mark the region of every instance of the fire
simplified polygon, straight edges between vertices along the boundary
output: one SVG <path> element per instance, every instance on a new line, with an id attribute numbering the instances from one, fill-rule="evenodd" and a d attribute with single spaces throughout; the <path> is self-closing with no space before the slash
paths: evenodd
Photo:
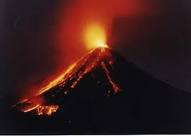
<path id="1" fill-rule="evenodd" d="M 106 43 L 106 34 L 105 30 L 103 26 L 99 24 L 93 24 L 89 25 L 86 29 L 85 34 L 85 42 L 88 49 L 90 49 L 100 47 L 108 47 Z"/>

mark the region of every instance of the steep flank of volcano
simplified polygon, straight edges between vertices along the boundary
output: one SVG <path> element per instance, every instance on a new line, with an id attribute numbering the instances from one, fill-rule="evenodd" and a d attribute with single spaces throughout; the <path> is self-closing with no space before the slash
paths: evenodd
<path id="1" fill-rule="evenodd" d="M 111 78 L 106 67 L 107 64 L 111 65 L 113 60 L 112 59 L 112 53 L 111 49 L 102 47 L 91 50 L 86 56 L 85 56 L 80 59 L 75 63 L 70 66 L 63 75 L 62 75 L 52 82 L 47 86 L 45 88 L 41 89 L 39 94 L 41 94 L 44 92 L 45 92 L 51 88 L 57 86 L 57 85 L 62 86 L 62 87 L 67 86 L 68 81 L 72 81 L 69 86 L 71 87 L 69 88 L 74 88 L 75 86 L 81 78 L 83 78 L 84 75 L 88 73 L 92 70 L 99 65 L 103 65 L 102 66 L 108 76 L 108 79 L 112 79 Z M 113 88 L 116 93 L 118 91 L 117 88 Z M 114 84 L 113 86 L 115 86 Z M 112 81 L 111 82 L 112 84 Z"/>
<path id="2" fill-rule="evenodd" d="M 72 134 L 75 132 L 84 132 L 84 134 L 95 134 L 99 133 L 104 134 L 126 134 L 131 133 L 135 134 L 142 133 L 146 134 L 151 133 L 182 133 L 191 132 L 191 116 L 191 94 L 175 88 L 153 77 L 139 68 L 135 64 L 128 61 L 112 50 L 108 48 L 96 48 L 80 59 L 75 63 L 69 67 L 67 71 L 51 82 L 45 87 L 41 89 L 37 95 L 18 103 L 12 109 L 5 112 L 10 116 L 3 120 L 8 124 L 7 128 L 11 130 L 18 126 L 18 130 L 23 132 L 23 128 L 28 129 L 28 132 L 56 132 L 59 134 Z M 11 119 L 10 123 L 6 122 Z"/>
<path id="3" fill-rule="evenodd" d="M 92 73 L 96 68 L 100 68 L 102 70 L 103 74 L 102 80 L 103 79 L 105 78 L 104 82 L 108 85 L 108 91 L 114 93 L 114 94 L 119 92 L 120 88 L 117 84 L 113 79 L 112 74 L 110 70 L 111 69 L 113 68 L 112 65 L 114 63 L 114 59 L 113 52 L 111 49 L 102 47 L 103 48 L 97 48 L 92 50 L 85 56 L 80 59 L 75 63 L 68 68 L 65 73 L 64 73 L 56 79 L 49 83 L 48 85 L 41 89 L 37 95 L 31 98 L 24 101 L 20 102 L 16 105 L 17 108 L 24 112 L 29 112 L 34 111 L 39 115 L 51 115 L 51 113 L 56 112 L 59 106 L 54 103 L 56 102 L 50 102 L 54 104 L 55 105 L 50 105 L 49 100 L 54 98 L 49 98 L 52 97 L 56 98 L 58 95 L 63 94 L 68 95 L 69 91 L 73 89 L 77 86 L 81 79 L 85 77 L 87 73 Z M 99 84 L 101 82 L 98 78 L 96 82 Z"/>

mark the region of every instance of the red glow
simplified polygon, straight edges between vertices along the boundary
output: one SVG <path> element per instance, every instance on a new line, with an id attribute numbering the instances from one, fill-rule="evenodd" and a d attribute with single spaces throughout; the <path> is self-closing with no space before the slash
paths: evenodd
<path id="1" fill-rule="evenodd" d="M 86 0 L 75 0 L 67 5 L 67 9 L 65 7 L 59 11 L 59 18 L 60 18 L 57 32 L 56 33 L 56 40 L 62 53 L 63 50 L 60 63 L 61 62 L 68 62 L 68 64 L 70 64 L 80 56 L 87 53 L 87 50 L 91 49 L 89 47 L 88 49 L 84 40 L 84 31 L 85 31 L 92 25 L 97 24 L 104 29 L 104 33 L 106 34 L 106 37 L 108 37 L 112 21 L 115 17 L 122 16 L 130 16 L 138 14 L 140 14 L 146 9 L 145 5 L 140 1 L 142 0 L 90 0 L 92 1 Z"/>
<path id="2" fill-rule="evenodd" d="M 101 47 L 107 45 L 107 40 L 112 22 L 115 17 L 124 16 L 131 16 L 141 14 L 146 11 L 147 11 L 148 7 L 142 0 L 85 0 L 76 0 L 74 1 L 69 1 L 68 5 L 64 5 L 67 3 L 60 3 L 60 8 L 58 11 L 58 15 L 56 15 L 57 21 L 56 19 L 57 25 L 55 32 L 55 45 L 58 51 L 59 58 L 57 65 L 57 70 L 55 70 L 55 74 L 51 74 L 49 78 L 48 76 L 44 82 L 43 80 L 40 85 L 36 87 L 36 86 L 31 89 L 33 93 L 40 92 L 45 89 L 41 87 L 50 84 L 54 84 L 51 81 L 61 75 L 66 68 L 74 62 L 80 57 L 87 53 L 87 50 L 92 49 L 86 46 L 87 40 L 84 40 L 84 33 L 91 25 L 95 24 L 99 24 L 99 27 L 101 27 L 101 35 L 103 34 L 101 42 Z M 95 42 L 99 44 L 100 42 Z"/>

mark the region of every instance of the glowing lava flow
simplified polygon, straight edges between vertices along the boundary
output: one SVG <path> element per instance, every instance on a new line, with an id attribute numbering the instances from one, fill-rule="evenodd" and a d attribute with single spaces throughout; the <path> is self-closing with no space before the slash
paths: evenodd
<path id="1" fill-rule="evenodd" d="M 58 110 L 59 106 L 57 105 L 42 106 L 38 104 L 37 105 L 31 108 L 25 110 L 22 112 L 28 113 L 26 112 L 30 112 L 34 110 L 38 110 L 36 111 L 37 115 L 48 115 L 48 116 L 52 115 L 52 113 L 56 112 Z"/>
<path id="2" fill-rule="evenodd" d="M 39 95 L 45 92 L 54 86 L 55 86 L 63 81 L 68 73 L 71 71 L 73 71 L 71 70 L 75 67 L 76 63 L 73 64 L 62 74 L 57 78 L 49 83 L 49 84 L 41 89 L 40 90 L 38 94 L 36 95 Z"/>
<path id="3" fill-rule="evenodd" d="M 38 104 L 33 107 L 29 108 L 25 110 L 22 111 L 24 112 L 26 112 L 24 113 L 29 112 L 39 107 L 41 105 Z"/>
<path id="4" fill-rule="evenodd" d="M 37 109 L 37 114 L 40 115 L 48 115 L 48 116 L 52 115 L 52 113 L 56 112 L 58 110 L 59 106 L 57 105 L 50 105 L 48 106 L 38 106 Z"/>
<path id="5" fill-rule="evenodd" d="M 58 90 L 59 92 L 60 90 L 62 94 L 67 95 L 73 89 L 74 89 L 85 75 L 92 72 L 95 68 L 100 68 L 100 70 L 102 70 L 105 75 L 102 77 L 106 76 L 106 80 L 110 85 L 110 86 L 114 93 L 119 93 L 120 89 L 117 84 L 113 81 L 112 76 L 112 74 L 107 67 L 107 62 L 110 66 L 113 62 L 113 59 L 111 51 L 109 48 L 100 47 L 90 51 L 87 55 L 78 60 L 77 62 L 72 65 L 60 76 L 48 84 L 48 85 L 41 89 L 37 95 L 27 100 L 21 102 L 15 105 L 20 109 L 20 110 L 26 113 L 29 112 L 33 113 L 37 115 L 42 115 L 49 116 L 51 115 L 59 109 L 59 105 L 54 103 L 48 103 L 45 98 L 45 100 L 44 101 L 44 96 L 50 96 L 52 100 L 52 97 L 56 99 L 55 95 L 59 94 Z M 49 94 L 50 92 L 51 96 Z M 56 89 L 59 88 L 61 89 Z"/>
<path id="6" fill-rule="evenodd" d="M 113 89 L 115 93 L 117 93 L 121 90 L 120 89 L 116 83 L 114 83 L 112 79 L 109 71 L 106 66 L 104 62 L 102 62 L 101 65 L 102 66 L 109 81 L 112 86 Z"/>

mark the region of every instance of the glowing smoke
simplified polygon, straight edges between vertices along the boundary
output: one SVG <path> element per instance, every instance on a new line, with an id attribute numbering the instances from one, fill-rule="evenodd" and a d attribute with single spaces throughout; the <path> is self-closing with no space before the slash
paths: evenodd
<path id="1" fill-rule="evenodd" d="M 112 24 L 112 20 L 116 17 L 121 16 L 133 16 L 139 14 L 139 15 L 144 13 L 148 11 L 148 7 L 143 0 L 89 0 L 75 0 L 70 3 L 67 7 L 68 8 L 64 8 L 59 11 L 59 16 L 60 20 L 59 21 L 58 30 L 56 36 L 60 49 L 60 50 L 64 50 L 63 56 L 61 56 L 63 63 L 63 59 L 65 59 L 70 63 L 72 63 L 77 58 L 82 55 L 86 53 L 88 49 L 85 45 L 83 32 L 90 26 L 94 24 L 99 24 L 104 30 L 105 28 L 104 33 L 108 36 Z M 91 36 L 89 40 L 88 43 L 91 39 Z"/>

